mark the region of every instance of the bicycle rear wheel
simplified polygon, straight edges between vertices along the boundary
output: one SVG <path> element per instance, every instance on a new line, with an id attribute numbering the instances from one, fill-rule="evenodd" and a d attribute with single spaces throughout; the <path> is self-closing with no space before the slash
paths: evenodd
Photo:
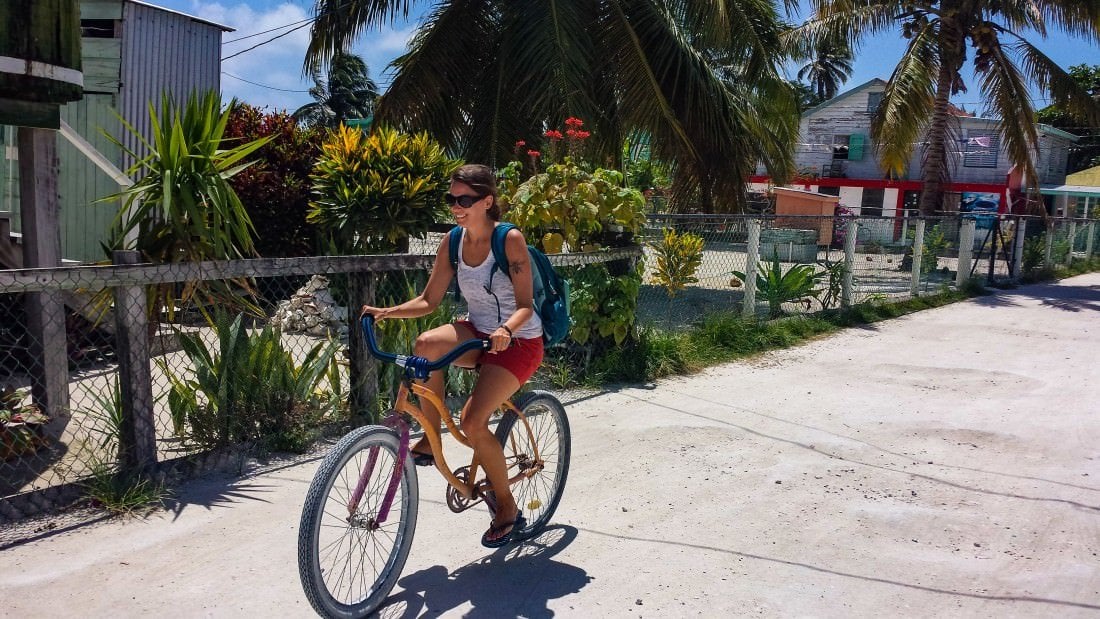
<path id="1" fill-rule="evenodd" d="M 392 430 L 378 425 L 355 429 L 340 440 L 322 462 L 307 492 L 299 530 L 298 559 L 300 576 L 305 593 L 314 609 L 322 616 L 339 618 L 364 617 L 379 606 L 395 585 L 408 556 L 416 524 L 418 493 L 417 478 L 410 458 L 406 459 L 388 515 L 383 522 L 379 522 L 379 509 L 392 479 L 398 459 L 399 439 Z M 348 509 L 365 468 L 371 469 L 354 512 Z M 374 453 L 374 467 L 368 466 Z"/>
<path id="2" fill-rule="evenodd" d="M 560 501 L 567 478 L 570 454 L 570 426 L 563 406 L 551 393 L 535 390 L 518 396 L 513 402 L 527 420 L 526 426 L 514 411 L 507 411 L 497 426 L 496 437 L 503 447 L 510 477 L 542 465 L 533 475 L 512 485 L 511 490 L 518 506 L 524 513 L 528 525 L 512 534 L 515 539 L 525 539 L 536 535 L 548 524 Z"/>

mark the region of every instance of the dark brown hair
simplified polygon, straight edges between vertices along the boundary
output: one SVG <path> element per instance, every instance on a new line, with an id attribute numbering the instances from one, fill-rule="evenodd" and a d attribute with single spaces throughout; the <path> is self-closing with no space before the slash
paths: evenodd
<path id="1" fill-rule="evenodd" d="M 479 164 L 467 164 L 461 166 L 452 173 L 450 178 L 451 182 L 456 182 L 464 184 L 476 191 L 480 197 L 493 196 L 492 206 L 488 210 L 488 216 L 495 221 L 499 221 L 501 217 L 501 209 L 497 199 L 498 195 L 495 175 L 490 167 Z"/>

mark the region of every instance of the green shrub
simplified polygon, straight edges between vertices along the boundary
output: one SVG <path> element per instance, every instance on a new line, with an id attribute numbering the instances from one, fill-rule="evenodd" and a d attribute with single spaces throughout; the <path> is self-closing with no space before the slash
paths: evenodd
<path id="1" fill-rule="evenodd" d="M 704 241 L 700 236 L 689 233 L 679 234 L 673 229 L 665 228 L 661 242 L 650 244 L 656 256 L 656 261 L 654 277 L 657 283 L 665 289 L 670 299 L 674 298 L 677 292 L 684 289 L 687 285 L 698 281 L 695 274 L 702 261 L 703 255 Z"/>
<path id="2" fill-rule="evenodd" d="M 335 253 L 346 254 L 405 252 L 410 238 L 423 238 L 439 216 L 450 175 L 461 163 L 446 156 L 441 145 L 422 132 L 410 135 L 385 127 L 377 127 L 368 136 L 359 130 L 342 126 L 327 136 L 322 146 L 322 154 L 313 172 L 313 199 L 307 219 L 328 236 L 328 244 Z"/>
<path id="3" fill-rule="evenodd" d="M 265 257 L 291 257 L 316 255 L 316 230 L 307 220 L 311 186 L 310 174 L 319 155 L 322 135 L 320 131 L 303 127 L 286 111 L 265 112 L 249 104 L 239 104 L 231 109 L 225 135 L 227 146 L 262 138 L 271 139 L 254 153 L 258 163 L 233 176 L 229 182 L 241 200 L 256 231 L 255 246 L 258 254 Z"/>
<path id="4" fill-rule="evenodd" d="M 821 292 L 816 287 L 826 273 L 817 271 L 813 264 L 797 264 L 784 271 L 776 253 L 770 263 L 762 263 L 756 275 L 756 296 L 767 302 L 769 307 L 769 317 L 774 318 L 782 316 L 782 303 L 797 301 L 809 297 L 815 297 Z M 743 282 L 747 279 L 746 273 L 733 270 L 732 274 Z"/>
<path id="5" fill-rule="evenodd" d="M 269 326 L 249 335 L 242 316 L 215 315 L 214 330 L 218 338 L 218 349 L 211 353 L 196 333 L 177 333 L 181 347 L 194 369 L 194 377 L 189 379 L 163 359 L 157 361 L 171 384 L 167 399 L 175 430 L 186 442 L 204 449 L 223 447 L 238 443 L 256 442 L 270 450 L 303 451 L 316 436 L 318 423 L 333 417 L 342 408 L 341 394 L 332 387 L 334 373 L 338 384 L 337 356 L 339 344 L 333 341 L 318 343 L 309 350 L 299 365 L 282 345 L 280 332 Z M 319 388 L 326 379 L 329 383 L 329 390 Z"/>

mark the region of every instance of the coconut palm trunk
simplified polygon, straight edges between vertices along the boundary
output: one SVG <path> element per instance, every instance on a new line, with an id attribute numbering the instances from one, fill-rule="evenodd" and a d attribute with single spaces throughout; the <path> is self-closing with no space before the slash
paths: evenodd
<path id="1" fill-rule="evenodd" d="M 950 114 L 950 97 L 956 90 L 958 73 L 962 65 L 962 35 L 954 24 L 945 20 L 941 27 L 941 56 L 943 60 L 940 64 L 936 82 L 934 102 L 926 139 L 928 143 L 923 160 L 923 183 L 919 206 L 921 216 L 931 216 L 943 208 L 943 186 L 949 179 L 948 142 L 954 131 L 950 124 L 953 120 Z"/>

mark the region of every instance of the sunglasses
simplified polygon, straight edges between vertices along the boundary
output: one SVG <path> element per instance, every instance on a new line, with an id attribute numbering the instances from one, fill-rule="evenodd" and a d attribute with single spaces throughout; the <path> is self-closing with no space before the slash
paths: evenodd
<path id="1" fill-rule="evenodd" d="M 480 196 L 464 195 L 454 195 L 447 193 L 444 197 L 446 205 L 450 206 L 456 204 L 462 208 L 469 209 L 472 205 L 485 197 L 484 195 Z"/>

